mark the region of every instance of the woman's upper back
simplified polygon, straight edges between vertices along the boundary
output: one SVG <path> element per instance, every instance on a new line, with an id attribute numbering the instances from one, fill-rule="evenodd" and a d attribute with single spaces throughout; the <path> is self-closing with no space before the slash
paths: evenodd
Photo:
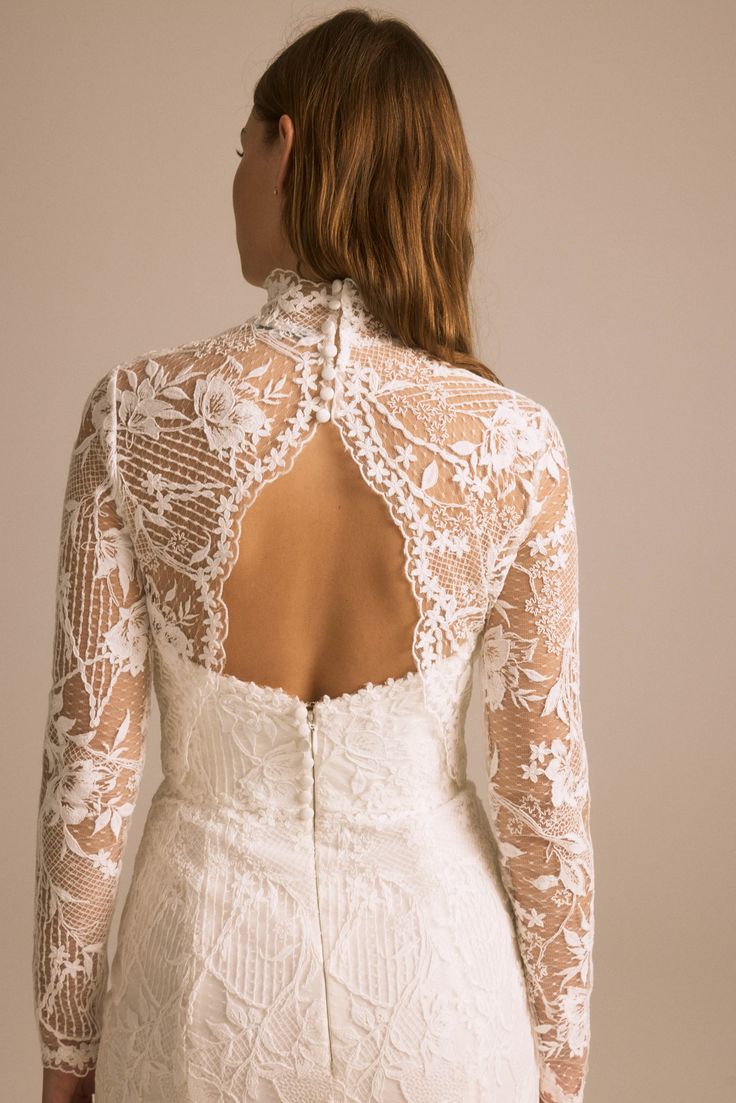
<path id="1" fill-rule="evenodd" d="M 548 451 L 557 441 L 556 427 L 541 404 L 464 369 L 435 361 L 395 340 L 367 310 L 352 280 L 316 283 L 276 268 L 266 280 L 267 300 L 258 314 L 214 337 L 143 356 L 104 375 L 88 400 L 112 476 L 116 504 L 131 536 L 154 636 L 211 670 L 282 688 L 307 699 L 349 691 L 454 654 L 469 656 L 513 554 L 515 539 Z"/>

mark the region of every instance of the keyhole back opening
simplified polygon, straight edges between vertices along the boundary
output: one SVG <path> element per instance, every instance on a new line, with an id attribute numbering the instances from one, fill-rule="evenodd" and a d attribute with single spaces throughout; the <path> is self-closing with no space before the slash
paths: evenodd
<path id="1" fill-rule="evenodd" d="M 228 615 L 223 673 L 242 680 L 282 689 L 304 700 L 342 696 L 366 685 L 400 678 L 416 668 L 413 646 L 420 611 L 405 568 L 405 539 L 380 492 L 368 485 L 334 422 L 317 423 L 314 432 L 303 444 L 290 469 L 262 486 L 241 517 L 239 546 L 221 595 Z"/>

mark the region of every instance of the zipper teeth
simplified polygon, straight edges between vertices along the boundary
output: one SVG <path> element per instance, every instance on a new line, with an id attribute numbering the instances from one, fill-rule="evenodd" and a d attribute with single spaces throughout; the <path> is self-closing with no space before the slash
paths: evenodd
<path id="1" fill-rule="evenodd" d="M 312 768 L 314 772 L 314 735 L 315 727 L 314 702 L 309 702 L 306 707 L 307 715 L 307 721 L 310 732 L 310 750 L 312 757 Z M 315 778 L 313 776 L 313 786 L 315 782 Z"/>
<path id="2" fill-rule="evenodd" d="M 316 783 L 314 753 L 315 755 L 314 739 L 315 725 L 314 702 L 307 704 L 307 721 L 310 731 L 310 749 L 312 760 L 312 769 L 313 775 L 312 779 L 313 805 L 314 815 L 316 818 Z"/>
<path id="3" fill-rule="evenodd" d="M 320 903 L 320 885 L 317 864 L 317 854 L 315 848 L 314 855 L 314 868 L 317 916 L 322 954 L 325 1002 L 326 1025 L 330 1059 L 330 1067 L 331 1075 L 334 1075 L 334 1058 L 332 1042 L 331 1020 L 329 1006 L 328 988 L 329 984 L 325 951 L 325 944 Z M 315 702 L 310 702 L 307 706 L 307 716 L 310 729 L 310 742 L 314 761 L 314 714 Z M 313 781 L 314 815 L 316 819 L 316 777 Z"/>

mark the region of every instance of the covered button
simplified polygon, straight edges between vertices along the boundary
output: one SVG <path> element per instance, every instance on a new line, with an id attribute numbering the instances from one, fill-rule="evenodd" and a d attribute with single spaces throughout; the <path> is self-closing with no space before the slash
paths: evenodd
<path id="1" fill-rule="evenodd" d="M 331 380 L 335 378 L 335 369 L 331 365 L 327 364 L 322 369 L 321 373 L 322 379 Z"/>
<path id="2" fill-rule="evenodd" d="M 322 399 L 327 400 L 331 399 L 334 395 L 334 389 L 330 386 L 326 385 L 322 385 L 319 392 Z"/>
<path id="3" fill-rule="evenodd" d="M 332 283 L 332 292 L 334 295 L 338 295 L 342 289 L 343 285 L 342 279 L 336 278 Z"/>
<path id="4" fill-rule="evenodd" d="M 327 408 L 323 406 L 319 406 L 316 411 L 316 417 L 317 421 L 323 423 L 330 419 L 330 412 Z"/>

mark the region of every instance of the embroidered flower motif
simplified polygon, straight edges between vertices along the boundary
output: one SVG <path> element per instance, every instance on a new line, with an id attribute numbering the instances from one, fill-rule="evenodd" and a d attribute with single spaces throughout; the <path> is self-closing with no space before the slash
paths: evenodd
<path id="1" fill-rule="evenodd" d="M 148 615 L 145 598 L 141 598 L 129 606 L 120 608 L 118 619 L 103 635 L 109 654 L 135 677 L 142 672 L 146 660 L 148 644 Z"/>
<path id="2" fill-rule="evenodd" d="M 133 387 L 125 390 L 120 394 L 117 417 L 118 425 L 132 434 L 142 434 L 158 440 L 161 434 L 161 422 L 182 421 L 186 415 L 172 406 L 170 402 L 157 396 L 157 391 L 149 376 L 145 375 L 141 380 L 136 380 Z M 149 362 L 148 369 L 154 371 L 160 366 L 154 362 Z"/>
<path id="3" fill-rule="evenodd" d="M 481 418 L 486 427 L 481 446 L 478 463 L 488 468 L 495 485 L 503 491 L 511 488 L 515 474 L 529 469 L 530 461 L 539 454 L 543 446 L 543 432 L 516 403 L 500 401 L 491 416 Z"/>
<path id="4" fill-rule="evenodd" d="M 133 549 L 128 534 L 121 529 L 113 528 L 107 530 L 101 534 L 97 551 L 97 563 L 96 578 L 109 578 L 112 574 L 116 574 L 122 590 L 123 599 L 127 598 L 129 592 L 131 581 L 135 573 L 135 563 Z"/>
<path id="5" fill-rule="evenodd" d="M 417 456 L 413 450 L 411 444 L 405 445 L 397 445 L 396 452 L 397 462 L 407 469 L 411 464 L 417 460 Z"/>
<path id="6" fill-rule="evenodd" d="M 97 769 L 91 759 L 79 759 L 70 761 L 60 761 L 46 790 L 44 811 L 48 818 L 48 823 L 52 825 L 59 822 L 69 825 L 80 824 L 87 816 L 99 783 L 104 777 L 104 770 Z"/>
<path id="7" fill-rule="evenodd" d="M 507 691 L 513 705 L 527 707 L 543 698 L 533 688 L 522 684 L 524 678 L 536 684 L 545 679 L 532 665 L 537 642 L 535 638 L 523 638 L 517 633 L 505 631 L 502 625 L 497 623 L 490 626 L 485 634 L 482 647 L 483 660 L 487 665 L 488 676 L 484 680 L 484 698 L 492 712 L 502 707 Z M 503 609 L 503 598 L 496 602 L 495 609 Z"/>
<path id="8" fill-rule="evenodd" d="M 254 437 L 266 425 L 267 419 L 265 412 L 253 398 L 243 398 L 238 395 L 234 386 L 218 373 L 214 373 L 196 381 L 194 392 L 194 408 L 198 418 L 194 425 L 201 425 L 211 448 L 216 452 L 222 453 L 240 448 L 247 436 Z M 257 392 L 250 386 L 249 391 L 255 396 Z"/>

